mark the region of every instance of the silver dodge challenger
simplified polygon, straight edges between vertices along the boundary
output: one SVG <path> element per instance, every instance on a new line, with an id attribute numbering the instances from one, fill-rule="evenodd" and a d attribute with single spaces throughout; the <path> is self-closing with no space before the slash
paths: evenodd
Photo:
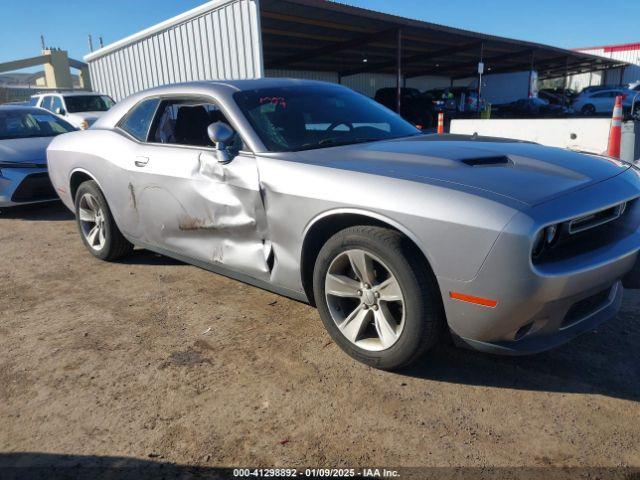
<path id="1" fill-rule="evenodd" d="M 610 158 L 572 152 L 519 141 L 480 137 L 426 135 L 375 101 L 338 85 L 287 78 L 178 84 L 145 91 L 120 102 L 88 130 L 61 135 L 47 148 L 50 177 L 63 202 L 75 212 L 82 241 L 94 256 L 111 262 L 129 254 L 136 245 L 317 306 L 327 331 L 345 352 L 364 363 L 383 369 L 395 369 L 413 362 L 448 335 L 458 344 L 483 351 L 510 354 L 535 353 L 557 346 L 615 316 L 621 305 L 624 286 L 637 289 L 640 242 L 640 169 Z"/>

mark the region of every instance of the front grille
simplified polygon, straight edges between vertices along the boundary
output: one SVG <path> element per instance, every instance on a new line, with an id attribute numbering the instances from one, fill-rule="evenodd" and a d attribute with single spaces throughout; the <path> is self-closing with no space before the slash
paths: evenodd
<path id="1" fill-rule="evenodd" d="M 29 175 L 25 177 L 13 194 L 11 200 L 14 202 L 21 202 L 45 200 L 51 199 L 56 197 L 55 191 L 46 172 Z"/>
<path id="2" fill-rule="evenodd" d="M 589 215 L 574 219 L 569 222 L 568 230 L 570 234 L 575 234 L 600 226 L 617 219 L 623 214 L 627 206 L 626 202 L 618 205 Z"/>
<path id="3" fill-rule="evenodd" d="M 600 211 L 558 224 L 559 232 L 555 241 L 550 245 L 546 245 L 542 252 L 536 256 L 532 251 L 532 261 L 536 266 L 564 260 L 605 247 L 620 240 L 623 236 L 628 235 L 628 220 L 629 214 L 635 207 L 637 198 Z"/>
<path id="4" fill-rule="evenodd" d="M 562 327 L 566 327 L 580 321 L 601 308 L 608 303 L 611 291 L 611 287 L 599 292 L 576 303 L 569 309 L 562 323 Z"/>

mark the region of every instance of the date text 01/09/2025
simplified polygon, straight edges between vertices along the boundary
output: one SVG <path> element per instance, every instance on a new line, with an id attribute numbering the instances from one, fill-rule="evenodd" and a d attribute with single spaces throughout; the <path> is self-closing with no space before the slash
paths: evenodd
<path id="1" fill-rule="evenodd" d="M 232 470 L 234 478 L 294 478 L 298 477 L 305 478 L 398 478 L 400 473 L 396 470 L 375 468 L 368 468 L 358 469 L 348 468 L 344 469 L 340 468 L 308 468 L 303 470 L 299 470 L 294 468 L 241 468 Z"/>

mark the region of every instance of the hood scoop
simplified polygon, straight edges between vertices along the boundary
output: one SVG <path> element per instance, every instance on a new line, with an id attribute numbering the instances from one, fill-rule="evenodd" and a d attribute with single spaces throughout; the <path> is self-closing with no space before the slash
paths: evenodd
<path id="1" fill-rule="evenodd" d="M 512 164 L 512 161 L 506 156 L 488 156 L 486 157 L 482 157 L 470 158 L 462 160 L 462 164 L 463 163 L 469 166 L 475 167 L 490 166 L 501 165 L 505 165 Z"/>

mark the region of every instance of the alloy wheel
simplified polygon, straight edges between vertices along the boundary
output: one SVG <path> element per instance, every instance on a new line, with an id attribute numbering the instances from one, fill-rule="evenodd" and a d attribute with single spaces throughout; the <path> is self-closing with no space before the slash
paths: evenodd
<path id="1" fill-rule="evenodd" d="M 367 251 L 360 249 L 351 249 L 341 253 L 332 261 L 325 278 L 325 297 L 333 320 L 340 331 L 350 342 L 363 349 L 370 351 L 381 351 L 392 347 L 399 339 L 405 324 L 405 303 L 401 286 L 389 267 L 380 259 Z"/>
<path id="2" fill-rule="evenodd" d="M 95 196 L 89 193 L 85 193 L 81 198 L 79 204 L 79 210 L 78 214 L 82 233 L 88 245 L 93 249 L 97 251 L 102 250 L 106 242 L 106 220 L 105 215 Z"/>

